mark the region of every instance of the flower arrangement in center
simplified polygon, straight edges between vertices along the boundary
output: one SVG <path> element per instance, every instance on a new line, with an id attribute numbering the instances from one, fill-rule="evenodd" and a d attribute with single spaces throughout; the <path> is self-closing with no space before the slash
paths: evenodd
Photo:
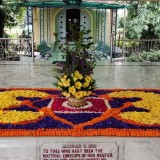
<path id="1" fill-rule="evenodd" d="M 95 66 L 95 59 L 93 56 L 92 52 L 91 47 L 94 43 L 91 41 L 93 37 L 89 37 L 90 30 L 87 30 L 83 29 L 79 31 L 78 31 L 76 26 L 73 24 L 70 25 L 70 30 L 72 31 L 71 38 L 76 36 L 74 35 L 78 35 L 78 39 L 71 43 L 67 41 L 63 43 L 58 40 L 57 39 L 58 48 L 63 52 L 65 57 L 65 61 L 62 63 L 57 65 L 58 67 L 56 70 L 58 74 L 56 76 L 57 81 L 55 84 L 58 88 L 62 90 L 62 94 L 66 97 L 75 97 L 79 99 L 91 95 L 93 90 L 96 86 L 96 81 L 92 78 L 93 70 Z M 55 34 L 56 37 L 59 34 Z"/>
<path id="2" fill-rule="evenodd" d="M 65 74 L 59 77 L 57 77 L 58 81 L 56 84 L 58 88 L 60 88 L 62 90 L 62 94 L 66 97 L 70 97 L 73 96 L 79 99 L 83 97 L 85 97 L 91 95 L 92 91 L 95 87 L 95 82 L 91 76 L 89 75 L 83 75 L 77 70 L 75 71 L 69 75 Z"/>

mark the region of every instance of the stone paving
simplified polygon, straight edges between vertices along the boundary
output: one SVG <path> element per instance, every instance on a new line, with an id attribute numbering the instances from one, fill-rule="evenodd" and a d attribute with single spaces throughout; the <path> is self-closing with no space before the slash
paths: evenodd
<path id="1" fill-rule="evenodd" d="M 158 63 L 135 63 L 115 62 L 111 64 L 109 61 L 99 61 L 101 62 L 97 62 L 97 66 L 95 67 L 94 74 L 94 78 L 96 79 L 98 88 L 160 88 L 160 64 Z M 49 61 L 41 60 L 36 60 L 34 63 L 28 60 L 29 61 L 19 62 L 0 62 L 0 86 L 1 88 L 10 87 L 39 87 L 43 88 L 48 87 L 54 87 L 52 83 L 56 81 L 55 80 L 54 76 L 57 72 L 53 71 L 54 65 Z"/>

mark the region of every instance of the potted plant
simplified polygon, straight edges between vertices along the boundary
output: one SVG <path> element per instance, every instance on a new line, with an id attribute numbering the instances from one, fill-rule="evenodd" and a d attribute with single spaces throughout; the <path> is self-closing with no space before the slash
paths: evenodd
<path id="1" fill-rule="evenodd" d="M 64 53 L 65 59 L 64 63 L 61 63 L 56 70 L 58 74 L 56 76 L 57 81 L 55 84 L 58 88 L 62 90 L 62 95 L 63 95 L 68 98 L 68 105 L 74 107 L 81 107 L 86 105 L 86 101 L 85 97 L 90 96 L 95 88 L 96 86 L 96 82 L 93 78 L 92 76 L 94 67 L 95 67 L 95 59 L 90 51 L 91 47 L 94 43 L 92 41 L 92 37 L 89 36 L 91 30 L 87 30 L 83 29 L 79 31 L 77 29 L 76 30 L 74 25 L 70 25 L 70 29 L 72 33 L 71 37 L 78 34 L 78 39 L 71 43 L 73 44 L 71 46 L 70 43 L 66 41 L 66 42 L 62 44 L 59 40 L 57 40 L 58 48 Z M 58 33 L 54 35 L 58 37 Z"/>

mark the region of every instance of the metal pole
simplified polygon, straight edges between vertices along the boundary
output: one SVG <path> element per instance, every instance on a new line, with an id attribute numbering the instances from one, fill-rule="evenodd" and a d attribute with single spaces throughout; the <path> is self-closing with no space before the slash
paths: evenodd
<path id="1" fill-rule="evenodd" d="M 117 34 L 117 8 L 116 10 L 115 13 L 116 11 L 115 16 L 115 37 L 114 46 L 116 47 Z"/>
<path id="2" fill-rule="evenodd" d="M 113 52 L 113 34 L 111 34 L 110 39 L 110 61 L 112 64 Z"/>
<path id="3" fill-rule="evenodd" d="M 101 9 L 101 17 L 100 15 L 101 19 L 100 21 L 101 25 L 101 30 L 100 28 L 101 34 L 101 42 L 103 43 L 102 35 L 103 29 L 103 9 Z"/>
<path id="4" fill-rule="evenodd" d="M 29 11 L 29 7 L 27 7 L 27 31 L 28 33 L 27 34 L 29 38 L 29 16 L 30 18 Z"/>
<path id="5" fill-rule="evenodd" d="M 32 45 L 32 61 L 34 62 L 35 61 L 34 56 L 34 37 L 32 33 L 31 37 Z"/>
<path id="6" fill-rule="evenodd" d="M 46 16 L 47 20 L 47 43 L 49 43 L 49 39 L 48 41 L 49 37 L 49 23 L 48 25 L 49 21 L 48 23 L 49 19 L 48 15 L 49 13 L 49 8 L 47 8 L 47 18 Z"/>
<path id="7" fill-rule="evenodd" d="M 112 35 L 113 29 L 113 10 L 110 10 L 111 16 L 110 15 L 111 21 L 111 30 L 110 34 L 111 32 L 110 39 L 110 61 L 112 64 L 113 52 L 113 33 Z"/>
<path id="8" fill-rule="evenodd" d="M 47 43 L 51 43 L 51 39 L 50 26 L 50 8 L 47 8 Z"/>
<path id="9" fill-rule="evenodd" d="M 44 8 L 40 8 L 40 44 L 44 39 Z"/>
<path id="10" fill-rule="evenodd" d="M 99 32 L 98 27 L 98 22 L 99 24 L 98 19 L 98 10 L 96 8 L 96 43 L 98 43 L 98 30 Z"/>
<path id="11" fill-rule="evenodd" d="M 117 16 L 117 9 L 112 9 L 112 35 L 113 33 L 112 38 L 113 42 L 112 43 L 112 50 L 113 58 L 115 58 L 116 54 L 115 56 L 116 52 L 116 49 L 115 51 L 116 47 L 116 30 Z"/>
<path id="12" fill-rule="evenodd" d="M 98 43 L 99 41 L 99 27 L 100 23 L 99 25 L 100 21 L 100 9 L 98 9 L 97 14 L 97 31 L 98 37 L 97 35 L 98 39 Z"/>
<path id="13" fill-rule="evenodd" d="M 104 22 L 104 44 L 106 44 L 106 9 L 105 9 Z"/>
<path id="14" fill-rule="evenodd" d="M 34 28 L 33 24 L 34 26 L 33 20 L 34 16 L 33 18 L 33 6 L 32 9 L 32 57 L 33 63 L 35 61 L 34 56 L 34 46 L 35 48 L 34 43 Z"/>
<path id="15" fill-rule="evenodd" d="M 123 60 L 125 56 L 125 50 L 124 52 L 125 44 L 125 36 L 126 22 L 126 9 L 124 7 L 124 19 L 123 32 L 123 39 L 122 52 L 122 56 Z M 125 2 L 125 7 L 127 3 L 128 2 Z"/>

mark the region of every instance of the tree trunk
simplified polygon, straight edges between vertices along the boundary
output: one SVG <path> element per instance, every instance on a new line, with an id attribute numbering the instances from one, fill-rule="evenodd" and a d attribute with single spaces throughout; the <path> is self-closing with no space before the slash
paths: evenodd
<path id="1" fill-rule="evenodd" d="M 0 9 L 0 38 L 3 38 L 4 32 L 4 22 L 5 16 L 3 10 L 4 9 Z M 0 5 L 3 5 L 3 0 L 0 0 Z"/>

